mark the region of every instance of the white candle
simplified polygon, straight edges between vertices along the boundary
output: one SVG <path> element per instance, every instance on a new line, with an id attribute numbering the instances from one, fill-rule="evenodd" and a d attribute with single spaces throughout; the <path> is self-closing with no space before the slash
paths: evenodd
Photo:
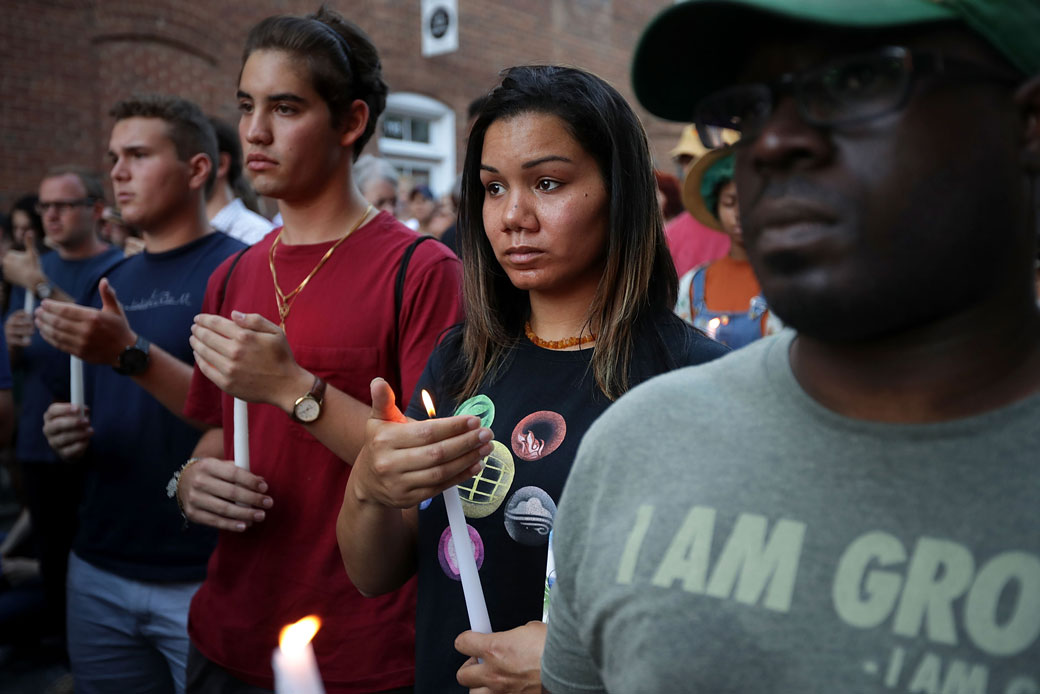
<path id="1" fill-rule="evenodd" d="M 452 542 L 463 588 L 464 597 L 471 627 L 475 632 L 488 634 L 492 632 L 484 596 L 475 560 L 474 552 L 465 520 L 457 487 L 453 486 L 443 492 L 443 495 L 451 529 Z"/>
<path id="2" fill-rule="evenodd" d="M 77 406 L 82 409 L 85 402 L 84 397 L 83 364 L 81 359 L 75 356 L 70 356 L 70 401 L 72 405 Z"/>
<path id="3" fill-rule="evenodd" d="M 26 289 L 24 299 L 24 312 L 31 317 L 32 317 L 35 306 L 35 297 L 33 291 Z"/>
<path id="4" fill-rule="evenodd" d="M 238 398 L 234 398 L 234 460 L 235 466 L 249 471 L 250 467 L 249 436 L 248 410 L 247 403 Z"/>
<path id="5" fill-rule="evenodd" d="M 706 329 L 706 333 L 708 337 L 714 340 L 715 339 L 722 321 L 717 317 L 713 317 L 708 321 Z"/>
<path id="6" fill-rule="evenodd" d="M 324 694 L 324 689 L 311 642 L 320 626 L 320 620 L 314 616 L 309 616 L 282 629 L 279 640 L 279 646 L 274 651 L 272 660 L 275 682 L 275 693 L 280 694 Z"/>
<path id="7" fill-rule="evenodd" d="M 492 631 L 472 545 L 460 500 L 457 487 L 453 486 L 443 491 L 443 496 L 451 531 L 452 542 L 458 567 L 471 628 L 475 632 L 488 634 Z M 424 389 L 420 393 L 430 417 L 435 417 L 436 413 L 429 393 Z"/>

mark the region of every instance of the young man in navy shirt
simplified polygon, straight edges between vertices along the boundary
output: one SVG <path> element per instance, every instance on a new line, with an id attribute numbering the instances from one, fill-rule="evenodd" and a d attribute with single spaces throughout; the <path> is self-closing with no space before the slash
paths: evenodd
<path id="1" fill-rule="evenodd" d="M 85 307 L 44 300 L 36 319 L 40 331 L 51 344 L 90 363 L 85 372 L 88 411 L 57 402 L 46 412 L 44 430 L 52 446 L 66 459 L 80 459 L 87 475 L 78 531 L 69 561 L 69 651 L 77 691 L 150 691 L 158 687 L 183 691 L 187 649 L 187 616 L 189 601 L 203 578 L 216 535 L 200 526 L 182 530 L 182 517 L 166 495 L 167 482 L 191 452 L 201 433 L 175 414 L 181 411 L 191 378 L 190 326 L 200 309 L 209 275 L 225 259 L 245 246 L 210 227 L 205 216 L 205 190 L 212 182 L 218 146 L 211 125 L 196 105 L 182 99 L 154 95 L 121 101 L 110 111 L 116 120 L 109 143 L 113 189 L 125 220 L 142 229 L 146 250 L 110 269 Z"/>

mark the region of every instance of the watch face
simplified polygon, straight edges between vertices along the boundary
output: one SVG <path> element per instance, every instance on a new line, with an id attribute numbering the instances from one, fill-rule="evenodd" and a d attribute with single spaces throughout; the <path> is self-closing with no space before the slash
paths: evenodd
<path id="1" fill-rule="evenodd" d="M 307 396 L 295 405 L 294 412 L 296 418 L 302 422 L 308 423 L 316 420 L 320 414 L 321 406 L 312 396 Z"/>
<path id="2" fill-rule="evenodd" d="M 131 375 L 139 374 L 147 368 L 149 360 L 148 353 L 136 347 L 132 347 L 126 349 L 119 357 L 120 366 L 119 371 L 124 374 Z"/>

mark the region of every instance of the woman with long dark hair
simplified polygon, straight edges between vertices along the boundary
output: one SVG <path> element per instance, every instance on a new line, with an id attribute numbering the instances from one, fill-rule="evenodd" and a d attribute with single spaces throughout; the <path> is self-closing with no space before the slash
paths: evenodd
<path id="1" fill-rule="evenodd" d="M 544 636 L 542 616 L 549 529 L 581 436 L 609 403 L 637 384 L 667 370 L 712 359 L 725 351 L 672 315 L 678 281 L 665 244 L 645 132 L 624 99 L 604 81 L 578 69 L 544 66 L 509 68 L 474 123 L 464 166 L 458 235 L 464 268 L 465 323 L 448 333 L 430 359 L 407 413 L 398 412 L 385 382 L 373 382 L 373 410 L 364 447 L 351 472 L 337 530 L 345 565 L 356 587 L 371 595 L 391 590 L 418 573 L 416 692 L 441 692 L 483 687 L 496 691 L 540 690 L 538 667 Z M 441 491 L 458 484 L 493 629 L 489 636 L 470 632 Z M 429 390 L 444 419 L 425 422 L 419 390 Z"/>

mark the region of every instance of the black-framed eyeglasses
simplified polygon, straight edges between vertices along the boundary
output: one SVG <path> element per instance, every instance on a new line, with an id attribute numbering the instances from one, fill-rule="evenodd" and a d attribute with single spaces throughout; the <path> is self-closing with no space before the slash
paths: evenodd
<path id="1" fill-rule="evenodd" d="M 60 214 L 68 211 L 76 207 L 85 206 L 90 206 L 95 202 L 94 198 L 87 197 L 73 200 L 41 201 L 36 203 L 35 208 L 36 212 L 41 216 L 45 215 L 49 210 L 53 208 Z"/>
<path id="2" fill-rule="evenodd" d="M 737 139 L 748 141 L 757 136 L 770 116 L 779 96 L 785 93 L 793 94 L 800 115 L 808 124 L 819 127 L 837 127 L 850 126 L 896 112 L 906 105 L 917 77 L 928 74 L 955 80 L 982 81 L 1016 84 L 1022 79 L 1013 73 L 986 65 L 944 56 L 938 53 L 914 51 L 903 47 L 886 47 L 872 52 L 846 56 L 804 71 L 787 73 L 772 82 L 744 84 L 718 91 L 704 98 L 695 108 L 694 123 L 704 145 L 710 148 L 720 147 Z"/>

